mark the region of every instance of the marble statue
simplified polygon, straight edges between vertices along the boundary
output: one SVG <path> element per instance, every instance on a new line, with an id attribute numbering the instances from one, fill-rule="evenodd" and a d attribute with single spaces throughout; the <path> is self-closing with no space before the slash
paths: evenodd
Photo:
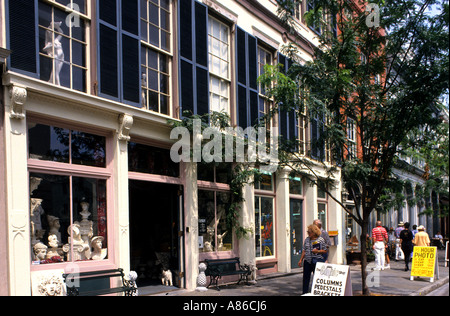
<path id="1" fill-rule="evenodd" d="M 61 85 L 60 80 L 60 73 L 62 68 L 64 64 L 64 51 L 61 43 L 63 31 L 61 27 L 62 22 L 52 22 L 49 26 L 45 36 L 45 46 L 43 49 L 53 60 L 53 64 L 54 68 L 50 77 L 49 82 L 57 85 Z M 59 35 L 55 33 L 55 37 L 53 40 L 53 31 L 60 33 Z"/>
<path id="2" fill-rule="evenodd" d="M 45 214 L 45 213 L 41 205 L 43 201 L 42 199 L 36 198 L 31 198 L 30 203 L 30 213 L 31 235 L 31 244 L 34 245 L 41 241 L 42 238 L 45 232 L 46 231 L 42 229 L 42 223 L 41 216 Z"/>
<path id="3" fill-rule="evenodd" d="M 172 272 L 169 270 L 163 270 L 162 273 L 162 284 L 166 286 L 173 286 L 172 277 Z"/>

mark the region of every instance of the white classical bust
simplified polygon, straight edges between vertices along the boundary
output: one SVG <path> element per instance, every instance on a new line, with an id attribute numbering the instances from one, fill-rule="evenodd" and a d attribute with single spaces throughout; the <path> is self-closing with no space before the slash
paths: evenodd
<path id="1" fill-rule="evenodd" d="M 100 236 L 97 236 L 93 237 L 90 243 L 91 249 L 92 247 L 91 258 L 93 260 L 102 260 L 106 258 L 107 254 L 107 249 L 105 248 L 104 250 L 102 247 L 102 243 L 104 239 L 104 237 Z"/>

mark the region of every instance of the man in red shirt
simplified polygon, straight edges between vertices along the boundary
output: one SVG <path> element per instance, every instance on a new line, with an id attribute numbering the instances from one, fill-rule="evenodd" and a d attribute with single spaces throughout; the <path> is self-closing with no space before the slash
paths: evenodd
<path id="1" fill-rule="evenodd" d="M 375 256 L 376 267 L 375 270 L 384 270 L 385 260 L 385 250 L 388 240 L 388 235 L 386 230 L 382 225 L 381 221 L 377 221 L 376 223 L 376 227 L 372 229 L 373 248 Z"/>

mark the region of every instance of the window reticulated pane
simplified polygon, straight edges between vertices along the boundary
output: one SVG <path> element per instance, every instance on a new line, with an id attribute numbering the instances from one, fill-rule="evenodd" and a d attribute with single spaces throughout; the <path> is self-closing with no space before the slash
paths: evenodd
<path id="1" fill-rule="evenodd" d="M 171 32 L 171 4 L 169 0 L 140 0 L 141 20 L 141 39 L 146 42 L 168 52 L 171 50 L 170 40 Z"/>
<path id="2" fill-rule="evenodd" d="M 144 107 L 150 110 L 164 114 L 169 115 L 170 93 L 170 75 L 169 71 L 170 67 L 170 60 L 168 56 L 149 48 L 142 46 L 141 51 L 141 85 L 142 89 L 141 102 Z"/>
<path id="3" fill-rule="evenodd" d="M 41 80 L 47 81 L 53 84 L 86 92 L 85 76 L 87 68 L 86 57 L 86 51 L 85 22 L 80 17 L 76 23 L 68 23 L 70 17 L 68 12 L 59 9 L 45 2 L 38 1 L 39 49 L 40 73 Z"/>

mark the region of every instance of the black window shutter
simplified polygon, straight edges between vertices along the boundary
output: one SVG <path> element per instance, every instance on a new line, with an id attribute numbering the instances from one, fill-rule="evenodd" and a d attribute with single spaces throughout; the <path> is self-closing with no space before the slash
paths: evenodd
<path id="1" fill-rule="evenodd" d="M 251 89 L 258 90 L 257 79 L 257 42 L 256 38 L 248 34 L 248 66 L 249 84 L 249 88 Z"/>
<path id="2" fill-rule="evenodd" d="M 287 112 L 286 110 L 280 109 L 280 117 L 279 121 L 280 131 L 280 136 L 281 136 L 285 139 L 289 138 L 288 137 L 288 129 L 287 127 L 288 123 L 287 116 L 288 118 Z"/>
<path id="3" fill-rule="evenodd" d="M 194 0 L 180 0 L 179 20 L 180 48 L 180 103 L 181 117 L 183 117 L 183 112 L 188 111 L 192 113 L 201 115 L 209 113 L 209 83 L 208 60 L 208 51 L 207 47 L 208 37 L 208 10 L 206 6 L 201 3 Z"/>
<path id="4" fill-rule="evenodd" d="M 117 0 L 99 0 L 99 16 L 101 20 L 114 26 L 117 26 Z"/>
<path id="5" fill-rule="evenodd" d="M 238 83 L 240 83 L 245 86 L 247 85 L 247 73 L 246 50 L 246 32 L 239 28 L 237 28 L 237 65 Z"/>
<path id="6" fill-rule="evenodd" d="M 188 111 L 193 114 L 194 112 L 194 97 L 193 93 L 194 89 L 194 84 L 192 79 L 193 77 L 193 67 L 191 63 L 184 61 L 186 60 L 181 60 L 180 67 L 180 91 L 181 99 L 182 111 Z"/>
<path id="7" fill-rule="evenodd" d="M 297 117 L 295 111 L 292 110 L 288 112 L 286 109 L 279 109 L 279 124 L 280 136 L 283 136 L 283 139 L 289 141 L 295 141 L 298 134 L 296 127 L 297 126 L 296 121 Z M 281 71 L 286 74 L 291 64 L 291 60 L 282 54 L 278 52 L 278 64 L 281 65 Z"/>
<path id="8" fill-rule="evenodd" d="M 99 90 L 100 94 L 107 97 L 109 96 L 122 102 L 140 106 L 141 104 L 140 100 L 141 96 L 140 65 L 139 14 L 139 0 L 98 0 L 99 24 L 99 77 L 100 86 Z"/>
<path id="9" fill-rule="evenodd" d="M 192 61 L 192 41 L 193 37 L 192 32 L 193 26 L 192 28 L 193 23 L 192 18 L 192 0 L 180 0 L 179 5 L 179 18 L 180 24 L 179 22 L 180 45 L 180 55 L 188 60 Z"/>
<path id="10" fill-rule="evenodd" d="M 324 132 L 324 121 L 323 117 L 317 116 L 311 119 L 311 156 L 316 159 L 322 160 L 324 159 L 325 151 L 325 146 L 322 135 Z"/>
<path id="11" fill-rule="evenodd" d="M 122 65 L 123 99 L 135 103 L 140 103 L 140 61 L 139 57 L 140 45 L 139 41 L 135 38 L 122 34 L 122 59 L 123 57 Z"/>
<path id="12" fill-rule="evenodd" d="M 297 133 L 296 128 L 296 114 L 294 110 L 293 110 L 291 111 L 290 111 L 288 119 L 289 125 L 289 140 L 293 141 L 296 140 Z"/>
<path id="13" fill-rule="evenodd" d="M 250 124 L 251 126 L 255 125 L 259 123 L 259 115 L 258 96 L 258 92 L 254 91 L 255 90 L 250 90 L 249 109 L 250 107 Z"/>
<path id="14" fill-rule="evenodd" d="M 139 21 L 140 21 L 138 9 L 138 0 L 122 0 L 122 28 L 123 30 L 128 32 L 137 36 L 139 36 Z"/>
<path id="15" fill-rule="evenodd" d="M 36 49 L 36 36 L 35 5 L 35 1 L 25 0 L 9 0 L 9 30 L 11 57 L 11 67 L 17 69 L 33 73 L 37 73 L 37 62 L 36 58 L 37 54 Z"/>
<path id="16" fill-rule="evenodd" d="M 117 52 L 118 46 L 117 35 L 117 31 L 108 27 L 104 25 L 100 24 L 99 36 L 100 63 L 99 67 L 100 75 L 100 92 L 107 95 L 117 98 L 119 97 L 118 80 L 118 56 Z"/>
<path id="17" fill-rule="evenodd" d="M 195 1 L 195 33 L 196 41 L 195 39 L 196 45 L 196 63 L 205 67 L 208 67 L 208 49 L 207 44 L 208 40 L 207 25 L 207 8 L 201 4 Z"/>
<path id="18" fill-rule="evenodd" d="M 199 67 L 197 67 L 196 72 L 196 80 L 197 88 L 196 86 L 197 94 L 197 114 L 201 115 L 209 113 L 209 90 L 208 85 L 209 87 L 208 78 L 208 71 L 203 68 Z"/>
<path id="19" fill-rule="evenodd" d="M 259 109 L 258 105 L 257 64 L 257 39 L 238 27 L 237 30 L 236 43 L 237 65 L 237 74 L 238 78 L 237 82 L 238 96 L 238 118 L 239 126 L 244 129 L 258 123 Z"/>

